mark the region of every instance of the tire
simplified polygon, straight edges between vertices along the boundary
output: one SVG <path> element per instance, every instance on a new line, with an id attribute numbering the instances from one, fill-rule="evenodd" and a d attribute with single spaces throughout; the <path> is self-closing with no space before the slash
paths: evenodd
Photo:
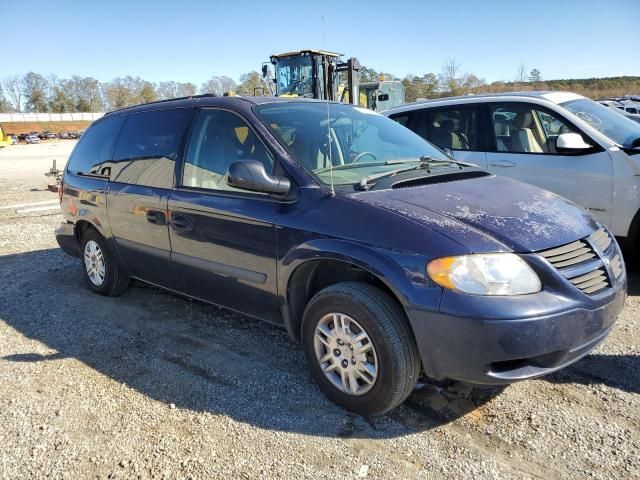
<path id="1" fill-rule="evenodd" d="M 415 387 L 421 367 L 420 359 L 415 340 L 405 315 L 400 306 L 387 294 L 374 286 L 357 282 L 344 282 L 327 287 L 315 295 L 308 304 L 304 313 L 301 332 L 303 349 L 313 376 L 322 391 L 333 401 L 347 410 L 365 416 L 379 415 L 391 410 L 403 402 Z M 341 330 L 337 325 L 346 318 L 350 328 Z M 364 334 L 367 338 L 356 342 Z M 329 329 L 333 335 L 325 335 Z M 361 352 L 367 350 L 364 358 Z M 357 380 L 354 387 L 354 376 Z M 345 381 L 344 376 L 350 377 Z"/>
<path id="2" fill-rule="evenodd" d="M 115 253 L 110 249 L 105 240 L 94 228 L 88 228 L 82 237 L 81 242 L 81 260 L 85 279 L 90 289 L 96 293 L 106 296 L 119 296 L 126 292 L 129 285 L 129 277 L 125 274 L 117 263 Z M 101 265 L 103 269 L 97 268 L 99 274 L 95 275 L 96 269 L 89 273 L 93 266 L 98 267 Z"/>

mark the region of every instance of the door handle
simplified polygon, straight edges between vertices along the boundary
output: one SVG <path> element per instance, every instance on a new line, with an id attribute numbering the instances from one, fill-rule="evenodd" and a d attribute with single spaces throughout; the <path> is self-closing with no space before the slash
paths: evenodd
<path id="1" fill-rule="evenodd" d="M 491 166 L 506 167 L 512 167 L 516 166 L 516 163 L 509 161 L 498 160 L 498 161 L 489 162 Z"/>
<path id="2" fill-rule="evenodd" d="M 160 211 L 152 210 L 148 210 L 146 213 L 146 217 L 148 222 L 159 225 L 165 225 L 166 221 L 166 218 L 164 212 Z"/>
<path id="3" fill-rule="evenodd" d="M 191 231 L 194 229 L 194 225 L 193 218 L 190 216 L 182 214 L 172 214 L 171 217 L 170 224 L 173 229 L 179 231 Z"/>

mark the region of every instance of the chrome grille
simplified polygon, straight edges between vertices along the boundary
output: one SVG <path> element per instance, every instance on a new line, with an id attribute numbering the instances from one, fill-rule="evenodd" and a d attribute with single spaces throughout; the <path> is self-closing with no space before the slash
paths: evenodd
<path id="1" fill-rule="evenodd" d="M 545 258 L 555 267 L 575 286 L 586 294 L 594 294 L 612 285 L 611 274 L 615 280 L 623 273 L 622 259 L 614 241 L 604 228 L 600 228 L 588 237 L 569 244 L 544 251 L 538 253 Z"/>
<path id="2" fill-rule="evenodd" d="M 623 270 L 622 260 L 620 255 L 619 253 L 615 255 L 615 256 L 610 262 L 610 266 L 615 278 L 617 279 L 622 274 Z"/>
<path id="3" fill-rule="evenodd" d="M 570 282 L 587 294 L 596 292 L 608 286 L 608 280 L 606 272 L 602 267 L 587 274 L 570 279 Z"/>
<path id="4" fill-rule="evenodd" d="M 596 246 L 601 252 L 605 252 L 612 242 L 611 238 L 606 231 L 602 228 L 601 228 L 595 232 L 588 237 L 592 244 Z"/>

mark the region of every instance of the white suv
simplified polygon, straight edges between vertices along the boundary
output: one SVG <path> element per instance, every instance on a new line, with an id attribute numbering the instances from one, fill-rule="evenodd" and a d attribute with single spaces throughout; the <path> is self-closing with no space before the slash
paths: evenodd
<path id="1" fill-rule="evenodd" d="M 544 188 L 572 200 L 586 208 L 630 248 L 640 249 L 640 125 L 598 103 L 577 94 L 562 92 L 524 92 L 456 97 L 409 104 L 382 112 L 387 116 L 397 121 L 443 149 L 450 150 L 456 159 L 474 163 L 496 174 L 507 176 Z"/>

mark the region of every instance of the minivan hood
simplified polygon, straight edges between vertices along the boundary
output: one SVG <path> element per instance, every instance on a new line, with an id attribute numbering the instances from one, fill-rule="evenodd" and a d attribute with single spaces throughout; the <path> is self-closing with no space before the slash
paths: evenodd
<path id="1" fill-rule="evenodd" d="M 406 188 L 378 190 L 348 194 L 351 198 L 389 210 L 412 219 L 437 231 L 475 252 L 501 251 L 510 250 L 523 253 L 542 250 L 568 243 L 587 236 L 597 229 L 596 223 L 584 209 L 563 198 L 543 189 L 504 177 L 487 176 L 485 177 Z"/>

